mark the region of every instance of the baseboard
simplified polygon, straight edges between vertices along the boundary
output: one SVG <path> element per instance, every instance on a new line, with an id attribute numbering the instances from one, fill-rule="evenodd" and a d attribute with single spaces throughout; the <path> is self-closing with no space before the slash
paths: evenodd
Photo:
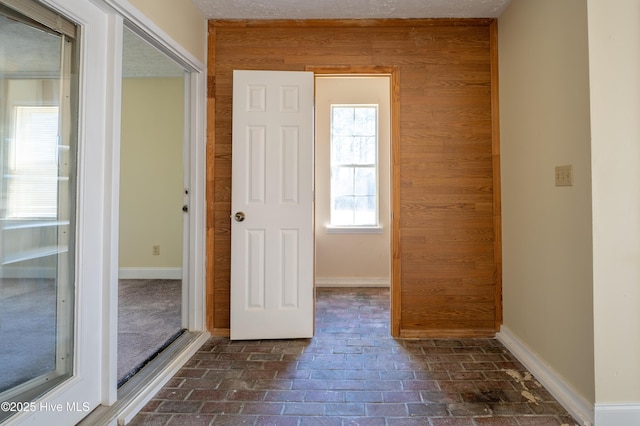
<path id="1" fill-rule="evenodd" d="M 182 268 L 119 268 L 119 279 L 165 279 L 178 280 L 182 279 Z"/>
<path id="2" fill-rule="evenodd" d="M 211 331 L 211 335 L 214 337 L 230 337 L 230 329 L 228 328 L 215 328 Z"/>
<path id="3" fill-rule="evenodd" d="M 595 424 L 598 426 L 608 426 L 631 425 L 640 425 L 640 404 L 636 403 L 630 404 L 595 404 Z"/>
<path id="4" fill-rule="evenodd" d="M 495 329 L 429 329 L 425 330 L 405 329 L 401 329 L 399 337 L 405 339 L 427 339 L 450 338 L 494 338 L 496 334 Z"/>
<path id="5" fill-rule="evenodd" d="M 594 406 L 572 388 L 548 365 L 541 360 L 538 355 L 519 339 L 506 327 L 502 326 L 500 332 L 496 334 L 496 338 L 515 356 L 558 401 L 582 426 L 590 426 L 594 424 Z M 640 424 L 640 423 L 614 423 L 617 425 L 628 424 Z M 640 416 L 640 410 L 635 414 Z"/>
<path id="6" fill-rule="evenodd" d="M 386 277 L 316 277 L 315 282 L 316 287 L 390 287 L 390 278 Z"/>

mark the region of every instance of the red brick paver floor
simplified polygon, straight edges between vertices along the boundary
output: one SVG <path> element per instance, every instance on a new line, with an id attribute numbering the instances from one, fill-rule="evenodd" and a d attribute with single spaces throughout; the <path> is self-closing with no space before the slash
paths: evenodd
<path id="1" fill-rule="evenodd" d="M 437 339 L 403 340 L 390 337 L 389 322 L 389 289 L 359 288 L 341 289 L 321 288 L 317 290 L 315 335 L 313 339 L 291 340 L 231 341 L 227 338 L 211 338 L 141 411 L 132 421 L 131 425 L 324 425 L 413 425 L 450 426 L 493 425 L 516 426 L 573 425 L 577 424 L 563 408 L 496 339 Z"/>

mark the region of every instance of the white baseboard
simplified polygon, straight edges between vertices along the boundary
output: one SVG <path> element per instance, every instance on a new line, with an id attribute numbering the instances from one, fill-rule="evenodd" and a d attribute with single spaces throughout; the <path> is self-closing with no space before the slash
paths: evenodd
<path id="1" fill-rule="evenodd" d="M 590 426 L 594 424 L 594 406 L 572 388 L 548 365 L 541 360 L 538 355 L 519 339 L 506 327 L 502 326 L 500 332 L 496 334 L 496 338 L 515 356 L 558 401 L 582 426 Z M 617 425 L 630 424 L 640 424 L 640 423 L 615 423 Z M 640 411 L 636 411 L 636 415 L 640 415 Z M 596 424 L 600 426 L 600 422 Z M 613 425 L 614 423 L 607 424 Z"/>
<path id="2" fill-rule="evenodd" d="M 390 287 L 390 278 L 386 277 L 315 277 L 315 283 L 316 287 Z"/>
<path id="3" fill-rule="evenodd" d="M 182 268 L 119 268 L 119 279 L 165 279 L 178 280 L 182 279 Z"/>
<path id="4" fill-rule="evenodd" d="M 608 426 L 631 425 L 640 425 L 640 404 L 636 403 L 630 404 L 595 404 L 595 424 L 598 426 Z"/>

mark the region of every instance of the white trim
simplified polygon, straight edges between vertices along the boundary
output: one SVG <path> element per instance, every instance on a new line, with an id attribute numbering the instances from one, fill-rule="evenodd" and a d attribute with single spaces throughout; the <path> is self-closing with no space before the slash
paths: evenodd
<path id="1" fill-rule="evenodd" d="M 106 165 L 104 178 L 109 191 L 104 194 L 106 204 L 105 213 L 105 221 L 106 225 L 104 231 L 108 244 L 105 244 L 106 266 L 107 271 L 103 283 L 103 323 L 102 332 L 103 346 L 102 350 L 104 359 L 102 371 L 101 391 L 102 395 L 101 404 L 113 404 L 117 399 L 117 353 L 118 331 L 117 317 L 118 313 L 118 280 L 119 236 L 119 226 L 120 150 L 122 67 L 123 21 L 121 17 L 112 13 L 107 14 L 108 32 L 105 47 L 110 72 L 106 75 L 107 94 L 107 115 L 106 137 L 109 142 L 105 148 L 104 160 Z"/>
<path id="2" fill-rule="evenodd" d="M 188 233 L 189 245 L 183 249 L 188 250 L 188 265 L 183 266 L 188 273 L 191 286 L 187 288 L 186 300 L 188 307 L 186 322 L 187 328 L 192 331 L 206 331 L 206 206 L 206 108 L 207 102 L 206 67 L 191 73 L 187 82 L 189 86 L 190 100 L 188 118 L 185 122 L 185 128 L 191 129 L 188 134 L 189 142 L 189 195 L 188 200 L 189 210 Z"/>
<path id="3" fill-rule="evenodd" d="M 595 406 L 595 424 L 598 426 L 640 425 L 640 403 L 616 404 L 601 404 L 597 403 Z"/>
<path id="4" fill-rule="evenodd" d="M 119 270 L 119 279 L 157 279 L 178 280 L 182 280 L 182 268 L 131 268 L 121 267 Z"/>
<path id="5" fill-rule="evenodd" d="M 570 414 L 584 426 L 590 426 L 594 424 L 594 405 L 587 401 L 584 397 L 579 394 L 556 372 L 547 364 L 533 351 L 507 328 L 503 325 L 500 330 L 495 336 L 540 382 L 558 401 Z M 618 425 L 631 423 L 615 423 Z"/>
<path id="6" fill-rule="evenodd" d="M 315 287 L 390 287 L 390 277 L 315 277 Z"/>

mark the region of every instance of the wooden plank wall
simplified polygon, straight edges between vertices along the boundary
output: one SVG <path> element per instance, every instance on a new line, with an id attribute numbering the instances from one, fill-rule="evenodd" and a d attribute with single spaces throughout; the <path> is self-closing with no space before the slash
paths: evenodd
<path id="1" fill-rule="evenodd" d="M 426 20 L 306 21 L 209 21 L 208 183 L 207 286 L 208 328 L 216 335 L 227 335 L 229 324 L 230 269 L 230 226 L 232 73 L 233 69 L 300 70 L 316 67 L 394 67 L 398 73 L 400 106 L 398 114 L 399 136 L 395 142 L 397 177 L 392 189 L 398 198 L 399 230 L 394 237 L 399 248 L 399 277 L 393 285 L 399 329 L 394 333 L 401 337 L 435 337 L 492 336 L 501 324 L 501 300 L 499 182 L 499 141 L 497 133 L 497 51 L 494 19 L 459 20 Z"/>

